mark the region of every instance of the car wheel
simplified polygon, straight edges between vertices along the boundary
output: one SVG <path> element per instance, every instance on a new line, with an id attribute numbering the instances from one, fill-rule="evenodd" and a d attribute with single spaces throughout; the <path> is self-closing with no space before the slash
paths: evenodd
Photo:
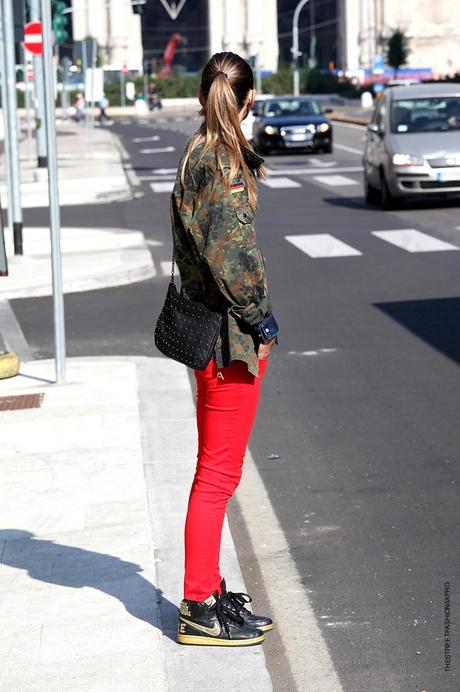
<path id="1" fill-rule="evenodd" d="M 366 175 L 364 177 L 364 181 L 365 199 L 367 204 L 372 205 L 376 205 L 380 203 L 381 199 L 381 194 L 379 190 L 374 187 L 370 185 Z"/>
<path id="2" fill-rule="evenodd" d="M 322 151 L 325 153 L 333 153 L 333 147 L 332 143 L 322 148 Z"/>
<path id="3" fill-rule="evenodd" d="M 393 195 L 389 189 L 384 172 L 382 171 L 380 176 L 381 184 L 381 205 L 384 210 L 393 210 L 399 207 L 399 200 Z"/>

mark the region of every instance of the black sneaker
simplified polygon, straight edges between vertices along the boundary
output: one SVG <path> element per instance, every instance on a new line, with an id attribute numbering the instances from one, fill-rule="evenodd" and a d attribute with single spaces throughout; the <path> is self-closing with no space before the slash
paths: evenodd
<path id="1" fill-rule="evenodd" d="M 205 601 L 195 601 L 184 599 L 180 603 L 177 641 L 183 644 L 224 646 L 247 646 L 261 644 L 265 637 L 264 633 L 260 630 L 247 624 L 243 618 L 235 610 L 224 603 L 219 596 L 217 590 Z"/>
<path id="2" fill-rule="evenodd" d="M 221 599 L 226 606 L 242 617 L 247 625 L 251 626 L 263 631 L 268 631 L 273 629 L 273 621 L 268 617 L 254 614 L 245 607 L 245 603 L 251 602 L 252 598 L 247 594 L 243 592 L 232 592 L 226 590 L 226 586 L 225 579 L 222 579 L 221 584 L 222 588 Z"/>

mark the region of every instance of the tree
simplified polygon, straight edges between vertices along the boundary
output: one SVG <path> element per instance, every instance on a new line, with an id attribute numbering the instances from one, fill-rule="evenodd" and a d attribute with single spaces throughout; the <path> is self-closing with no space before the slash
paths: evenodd
<path id="1" fill-rule="evenodd" d="M 394 70 L 394 74 L 395 78 L 399 68 L 407 62 L 407 59 L 410 52 L 409 43 L 409 39 L 402 30 L 396 29 L 389 38 L 387 44 L 387 62 Z"/>

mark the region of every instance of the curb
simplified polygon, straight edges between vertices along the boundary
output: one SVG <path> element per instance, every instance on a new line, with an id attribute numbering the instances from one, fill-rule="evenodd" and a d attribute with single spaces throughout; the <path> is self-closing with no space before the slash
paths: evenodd
<path id="1" fill-rule="evenodd" d="M 0 380 L 9 378 L 14 377 L 18 374 L 19 370 L 19 359 L 18 355 L 14 352 L 8 352 L 4 353 L 0 353 Z"/>
<path id="2" fill-rule="evenodd" d="M 342 122 L 359 125 L 366 127 L 370 121 L 370 117 L 369 119 L 365 117 L 361 116 L 355 116 L 337 113 L 333 113 L 329 115 L 329 119 L 333 121 Z"/>

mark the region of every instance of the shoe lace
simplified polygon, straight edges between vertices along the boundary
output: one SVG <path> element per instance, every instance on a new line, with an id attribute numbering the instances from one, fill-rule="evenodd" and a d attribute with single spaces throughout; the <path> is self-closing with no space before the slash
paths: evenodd
<path id="1" fill-rule="evenodd" d="M 235 592 L 227 591 L 224 596 L 228 600 L 238 614 L 242 611 L 247 614 L 250 612 L 245 606 L 246 603 L 250 603 L 252 601 L 252 597 L 249 596 L 249 594 L 242 592 Z"/>
<path id="2" fill-rule="evenodd" d="M 230 635 L 228 624 L 228 620 L 232 620 L 240 625 L 244 625 L 244 618 L 239 615 L 233 608 L 228 605 L 222 597 L 218 597 L 216 603 L 216 615 L 221 627 L 223 627 L 228 635 Z"/>

